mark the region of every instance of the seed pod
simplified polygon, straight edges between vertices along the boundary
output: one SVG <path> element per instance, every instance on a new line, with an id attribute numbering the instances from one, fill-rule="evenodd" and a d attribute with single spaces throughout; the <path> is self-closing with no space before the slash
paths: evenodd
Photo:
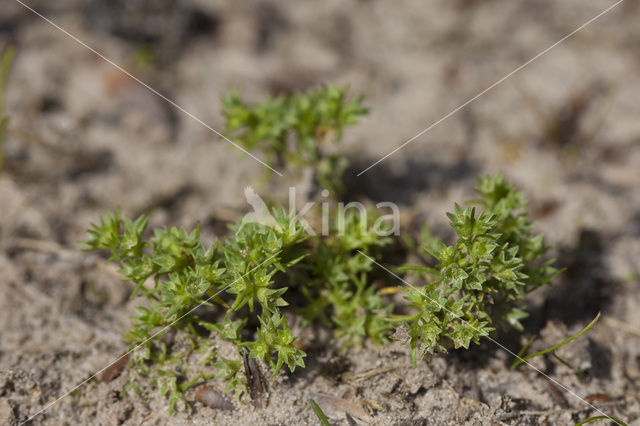
<path id="1" fill-rule="evenodd" d="M 245 346 L 242 353 L 243 361 L 249 394 L 255 407 L 262 408 L 266 405 L 265 397 L 268 397 L 268 390 L 266 381 L 256 360 L 249 357 L 249 352 Z"/>

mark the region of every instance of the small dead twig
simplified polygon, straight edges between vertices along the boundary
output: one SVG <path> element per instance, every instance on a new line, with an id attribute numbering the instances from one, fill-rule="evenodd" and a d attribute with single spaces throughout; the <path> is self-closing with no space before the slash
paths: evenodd
<path id="1" fill-rule="evenodd" d="M 564 394 L 557 386 L 550 382 L 546 382 L 546 384 L 550 394 L 562 408 L 566 408 L 569 407 L 569 403 L 566 398 Z"/>
<path id="2" fill-rule="evenodd" d="M 570 407 L 551 410 L 526 410 L 497 414 L 497 420 L 507 420 L 515 417 L 524 416 L 534 416 L 557 415 L 568 413 L 584 413 L 589 411 L 591 407 L 577 408 Z M 612 401 L 610 402 L 604 402 L 599 404 L 599 408 L 613 407 L 623 405 L 625 401 Z"/>
<path id="3" fill-rule="evenodd" d="M 80 253 L 74 250 L 64 247 L 55 241 L 31 239 L 27 238 L 13 238 L 6 241 L 6 246 L 8 247 L 48 253 L 53 253 L 65 258 L 71 258 L 79 256 Z"/>
<path id="4" fill-rule="evenodd" d="M 624 331 L 637 337 L 640 337 L 640 330 L 632 326 L 627 323 L 612 317 L 607 316 L 603 318 L 603 323 L 608 326 L 615 329 L 619 329 Z"/>
<path id="5" fill-rule="evenodd" d="M 398 368 L 397 366 L 391 366 L 389 367 L 377 368 L 358 373 L 346 372 L 342 374 L 341 378 L 343 381 L 350 382 L 360 381 L 382 374 L 392 371 Z"/>
<path id="6" fill-rule="evenodd" d="M 65 247 L 54 241 L 48 240 L 42 240 L 26 238 L 11 238 L 3 245 L 8 248 L 16 248 L 24 250 L 35 251 L 45 253 L 51 253 L 56 255 L 63 259 L 67 260 L 80 258 L 84 254 L 80 251 L 75 249 Z M 106 272 L 120 280 L 122 279 L 117 267 L 108 263 L 101 259 L 97 259 L 95 264 L 96 268 Z"/>

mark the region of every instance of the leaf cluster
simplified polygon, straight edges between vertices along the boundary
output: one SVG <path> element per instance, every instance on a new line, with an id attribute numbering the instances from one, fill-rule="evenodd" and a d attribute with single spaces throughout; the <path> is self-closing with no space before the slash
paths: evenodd
<path id="1" fill-rule="evenodd" d="M 425 265 L 405 266 L 402 270 L 419 272 L 429 283 L 419 288 L 412 286 L 406 290 L 409 305 L 417 310 L 405 320 L 413 352 L 414 359 L 433 352 L 437 348 L 446 349 L 446 342 L 452 342 L 455 348 L 468 348 L 472 341 L 476 343 L 495 329 L 495 325 L 509 324 L 522 331 L 521 319 L 527 316 L 520 303 L 528 293 L 549 282 L 559 271 L 551 265 L 552 261 L 540 261 L 549 248 L 542 243 L 542 235 L 533 235 L 522 194 L 499 174 L 479 179 L 476 189 L 481 198 L 474 203 L 480 206 L 479 212 L 474 206 L 463 208 L 456 204 L 454 212 L 447 214 L 457 238 L 452 245 L 446 245 L 427 231 L 423 232 L 422 250 L 436 260 L 437 264 L 433 268 Z"/>
<path id="2" fill-rule="evenodd" d="M 392 326 L 386 319 L 394 306 L 384 299 L 370 278 L 373 267 L 371 257 L 363 256 L 360 252 L 370 256 L 379 257 L 382 249 L 392 241 L 389 237 L 381 237 L 374 230 L 373 224 L 378 218 L 374 211 L 369 211 L 366 215 L 349 209 L 345 214 L 344 223 L 335 223 L 329 238 L 316 240 L 314 249 L 305 260 L 304 267 L 305 274 L 297 277 L 308 304 L 299 312 L 308 324 L 318 320 L 335 329 L 337 338 L 341 341 L 343 349 L 358 343 L 367 337 L 377 344 L 386 341 L 385 334 Z"/>
<path id="3" fill-rule="evenodd" d="M 275 221 L 271 226 L 241 220 L 231 228 L 231 235 L 206 247 L 200 242 L 199 227 L 190 232 L 176 227 L 157 229 L 146 239 L 148 216 L 131 221 L 117 212 L 108 214 L 89 230 L 90 238 L 86 242 L 90 249 L 109 250 L 111 260 L 120 263 L 120 274 L 135 285 L 133 293 L 144 296 L 149 303 L 140 307 L 126 336 L 134 346 L 141 345 L 133 359 L 146 374 L 153 366 L 182 361 L 193 352 L 201 355 L 202 362 L 218 368 L 218 377 L 227 383 L 227 389 L 239 396 L 245 391 L 241 354 L 246 348 L 250 357 L 266 361 L 273 369 L 273 378 L 285 364 L 291 371 L 304 365 L 305 352 L 298 345 L 289 325 L 291 318 L 299 318 L 301 325 L 318 325 L 331 328 L 343 349 L 369 339 L 377 344 L 385 344 L 394 325 L 406 329 L 413 360 L 440 349 L 468 347 L 506 323 L 521 329 L 520 319 L 527 316 L 520 303 L 528 293 L 550 281 L 559 272 L 541 259 L 547 250 L 540 236 L 533 235 L 522 194 L 498 175 L 478 179 L 476 206 L 462 208 L 458 204 L 448 218 L 458 238 L 449 246 L 426 230 L 422 233 L 420 250 L 434 258 L 433 265 L 401 265 L 398 270 L 418 275 L 421 285 L 400 286 L 397 291 L 405 291 L 405 303 L 397 309 L 391 301 L 389 287 L 381 287 L 374 270 L 392 239 L 380 236 L 375 212 L 347 210 L 344 217 L 337 217 L 328 236 L 308 236 L 294 212 L 285 213 L 283 208 L 273 210 Z M 186 336 L 188 350 L 182 352 L 153 337 L 167 329 L 181 330 Z M 237 359 L 217 356 L 215 337 L 231 342 L 237 346 Z M 163 379 L 173 403 L 181 402 L 176 393 L 187 376 Z M 207 315 L 198 315 L 206 307 Z M 398 310 L 411 313 L 399 315 Z"/>
<path id="4" fill-rule="evenodd" d="M 279 168 L 285 164 L 297 167 L 313 167 L 316 173 L 316 181 L 323 187 L 335 192 L 341 191 L 340 177 L 348 165 L 347 159 L 339 155 L 331 155 L 326 152 L 328 144 L 341 142 L 345 127 L 357 124 L 359 117 L 368 113 L 368 109 L 362 105 L 363 96 L 359 95 L 347 100 L 347 88 L 340 88 L 336 86 L 324 86 L 319 89 L 280 97 L 270 98 L 258 105 L 249 105 L 243 100 L 238 92 L 232 91 L 222 99 L 226 121 L 225 135 L 242 144 L 247 150 L 263 152 L 268 162 L 275 163 Z"/>
<path id="5" fill-rule="evenodd" d="M 287 215 L 282 210 L 273 212 L 277 222 L 273 228 L 256 223 L 236 224 L 233 235 L 206 248 L 200 240 L 199 227 L 190 232 L 175 227 L 156 229 L 150 238 L 144 239 L 149 217 L 143 216 L 132 222 L 118 212 L 109 214 L 91 227 L 86 245 L 95 250 L 108 250 L 111 254 L 110 260 L 118 262 L 122 276 L 136 285 L 132 295 L 141 294 L 148 300 L 147 306 L 139 306 L 130 331 L 125 336 L 135 347 L 140 346 L 134 353 L 134 361 L 142 367 L 176 360 L 166 356 L 169 349 L 162 340 L 153 338 L 169 329 L 182 330 L 188 334 L 193 350 L 208 353 L 207 362 L 215 359 L 215 349 L 199 330 L 206 330 L 234 343 L 240 348 L 247 347 L 252 357 L 267 361 L 274 369 L 274 376 L 285 363 L 292 372 L 296 366 L 304 366 L 304 352 L 294 346 L 295 338 L 291 334 L 286 317 L 280 313 L 280 308 L 287 305 L 282 297 L 288 288 L 277 286 L 276 277 L 303 259 L 306 251 L 302 244 L 306 237 L 293 214 Z M 237 376 L 236 364 L 223 360 L 218 365 L 234 389 L 242 385 Z M 218 307 L 221 316 L 217 322 L 199 317 L 196 312 L 203 307 Z M 248 338 L 243 332 L 250 317 L 260 323 L 255 339 Z"/>

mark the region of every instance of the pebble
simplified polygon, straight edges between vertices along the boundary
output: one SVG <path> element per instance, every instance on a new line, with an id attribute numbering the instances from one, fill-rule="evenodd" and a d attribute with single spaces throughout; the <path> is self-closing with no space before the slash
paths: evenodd
<path id="1" fill-rule="evenodd" d="M 233 410 L 234 406 L 230 400 L 229 400 L 219 392 L 207 385 L 201 385 L 196 391 L 195 397 L 196 401 L 200 402 L 205 405 L 209 407 L 214 409 L 227 410 Z"/>

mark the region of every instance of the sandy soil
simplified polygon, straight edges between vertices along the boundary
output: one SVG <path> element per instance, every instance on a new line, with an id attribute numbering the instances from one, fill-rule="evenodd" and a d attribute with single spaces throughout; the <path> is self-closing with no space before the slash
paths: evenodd
<path id="1" fill-rule="evenodd" d="M 544 232 L 566 273 L 551 287 L 530 298 L 532 312 L 525 335 L 500 335 L 498 341 L 516 352 L 531 334 L 540 334 L 533 348 L 543 349 L 580 330 L 600 311 L 603 318 L 588 335 L 560 351 L 564 359 L 587 370 L 581 381 L 570 369 L 551 359 L 536 358 L 532 364 L 607 414 L 640 426 L 640 166 L 640 48 L 639 3 L 627 0 L 362 176 L 354 175 L 612 5 L 614 1 L 542 0 L 329 1 L 325 2 L 166 0 L 31 1 L 27 3 L 218 130 L 222 128 L 219 97 L 234 87 L 251 100 L 326 83 L 349 84 L 354 92 L 364 93 L 372 113 L 346 135 L 344 147 L 353 166 L 345 180 L 353 196 L 400 203 L 406 217 L 425 219 L 441 230 L 453 202 L 471 195 L 475 175 L 501 171 L 527 193 L 539 230 Z M 242 187 L 257 184 L 264 172 L 261 165 L 231 147 L 194 119 L 176 109 L 13 0 L 2 0 L 0 7 L 0 48 L 12 43 L 18 51 L 7 97 L 11 123 L 0 177 L 0 425 L 21 422 L 112 361 L 127 348 L 121 339 L 137 301 L 127 299 L 130 289 L 99 256 L 80 251 L 85 227 L 106 211 L 120 206 L 127 214 L 152 213 L 152 225 L 203 225 L 205 239 L 221 234 L 226 219 L 245 210 Z M 301 329 L 308 352 L 308 369 L 271 382 L 268 407 L 257 410 L 246 399 L 234 402 L 234 410 L 216 410 L 195 402 L 193 390 L 186 395 L 195 410 L 168 417 L 168 402 L 143 382 L 144 396 L 119 397 L 132 372 L 126 370 L 112 381 L 93 380 L 33 419 L 32 424 L 153 425 L 178 424 L 318 424 L 308 402 L 314 397 L 336 424 L 348 424 L 346 413 L 361 424 L 573 424 L 598 412 L 527 367 L 509 369 L 512 357 L 489 342 L 464 352 L 452 352 L 412 366 L 406 347 L 397 342 L 382 348 L 366 346 L 340 355 L 325 331 Z M 283 197 L 296 178 L 274 176 L 271 185 L 257 188 Z M 155 61 L 144 62 L 145 46 L 154 46 Z M 211 379 L 209 386 L 222 391 L 223 384 Z"/>

